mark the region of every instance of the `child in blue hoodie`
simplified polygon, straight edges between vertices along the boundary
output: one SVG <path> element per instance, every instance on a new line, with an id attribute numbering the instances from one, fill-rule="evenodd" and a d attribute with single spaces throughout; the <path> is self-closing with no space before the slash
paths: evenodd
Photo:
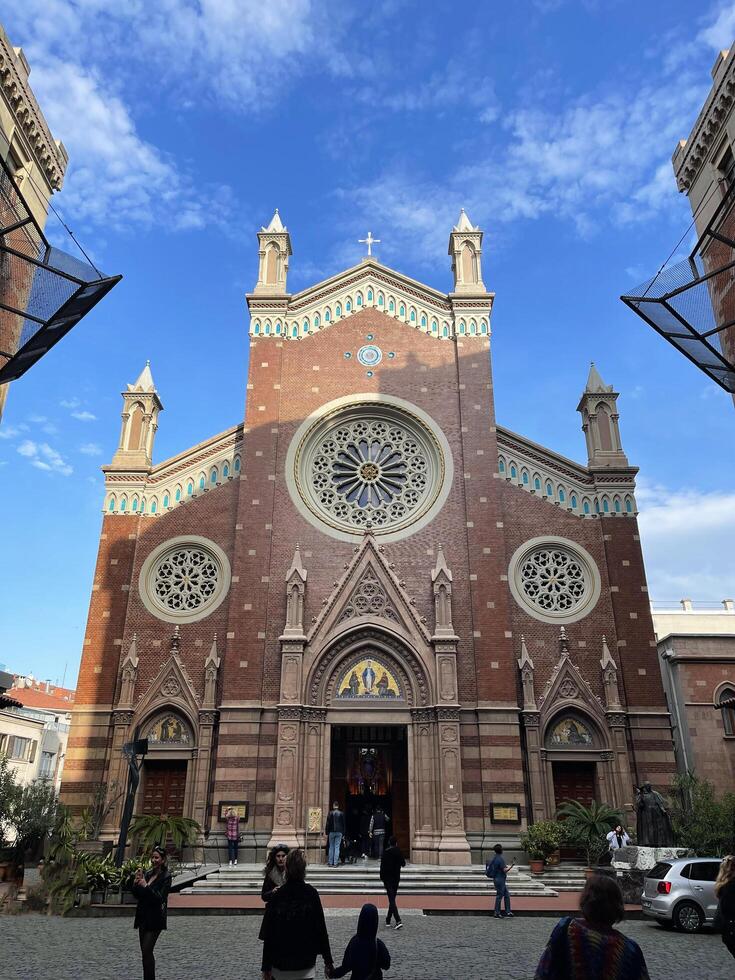
<path id="1" fill-rule="evenodd" d="M 390 955 L 384 943 L 377 937 L 379 916 L 376 906 L 368 903 L 363 905 L 359 917 L 356 935 L 351 938 L 345 951 L 342 965 L 332 970 L 330 976 L 334 978 L 343 978 L 349 973 L 351 980 L 383 980 L 383 970 L 389 970 L 391 962 Z"/>

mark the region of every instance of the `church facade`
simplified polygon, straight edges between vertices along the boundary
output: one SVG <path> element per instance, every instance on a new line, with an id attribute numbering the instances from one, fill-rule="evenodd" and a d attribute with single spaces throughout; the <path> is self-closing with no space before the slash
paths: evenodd
<path id="1" fill-rule="evenodd" d="M 240 806 L 245 849 L 253 859 L 270 842 L 302 843 L 320 830 L 332 799 L 344 806 L 352 835 L 367 807 L 382 806 L 414 863 L 467 864 L 498 840 L 512 843 L 528 823 L 551 816 L 564 798 L 631 806 L 635 786 L 647 781 L 665 790 L 675 769 L 670 722 L 659 671 L 636 517 L 635 476 L 620 443 L 616 393 L 592 367 L 579 405 L 589 461 L 583 467 L 495 423 L 490 345 L 492 296 L 483 283 L 482 234 L 463 211 L 448 240 L 454 288 L 446 295 L 386 267 L 373 258 L 298 293 L 286 291 L 291 240 L 277 213 L 259 233 L 259 280 L 248 298 L 250 357 L 244 422 L 159 464 L 152 461 L 161 403 L 148 365 L 125 393 L 119 448 L 107 468 L 103 523 L 62 792 L 64 802 L 81 809 L 101 782 L 123 786 L 128 772 L 121 746 L 137 737 L 149 740 L 134 811 L 180 813 L 197 819 L 213 844 L 224 835 L 224 806 Z M 119 799 L 107 819 L 105 835 L 116 837 L 123 807 Z"/>

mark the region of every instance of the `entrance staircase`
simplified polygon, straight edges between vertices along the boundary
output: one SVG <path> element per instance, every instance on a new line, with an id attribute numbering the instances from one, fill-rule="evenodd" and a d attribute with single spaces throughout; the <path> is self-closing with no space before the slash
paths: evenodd
<path id="1" fill-rule="evenodd" d="M 495 894 L 491 882 L 486 878 L 484 866 L 444 867 L 425 865 L 407 865 L 401 876 L 401 895 L 432 895 L 479 896 Z M 310 865 L 307 880 L 323 895 L 377 895 L 385 893 L 380 879 L 378 862 L 361 862 L 332 868 L 322 865 Z M 528 867 L 515 866 L 508 876 L 508 884 L 511 896 L 526 897 L 556 897 L 560 892 L 581 891 L 585 883 L 584 870 L 581 866 L 564 866 L 546 870 L 543 875 L 531 875 Z M 180 892 L 184 895 L 260 895 L 263 878 L 262 865 L 222 866 Z"/>

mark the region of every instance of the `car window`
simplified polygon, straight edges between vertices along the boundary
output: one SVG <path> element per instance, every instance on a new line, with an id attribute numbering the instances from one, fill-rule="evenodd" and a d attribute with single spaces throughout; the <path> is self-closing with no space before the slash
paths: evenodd
<path id="1" fill-rule="evenodd" d="M 692 864 L 687 864 L 680 870 L 679 875 L 684 878 L 689 879 L 691 875 Z"/>
<path id="2" fill-rule="evenodd" d="M 671 863 L 659 862 L 649 871 L 646 877 L 659 880 L 663 879 L 671 868 Z"/>
<path id="3" fill-rule="evenodd" d="M 691 880 L 713 882 L 716 880 L 720 865 L 720 862 L 708 862 L 697 862 L 691 865 Z"/>

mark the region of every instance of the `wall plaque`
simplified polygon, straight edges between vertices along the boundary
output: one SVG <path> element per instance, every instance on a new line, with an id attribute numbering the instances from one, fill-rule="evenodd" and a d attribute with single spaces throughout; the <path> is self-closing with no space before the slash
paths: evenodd
<path id="1" fill-rule="evenodd" d="M 515 803 L 490 803 L 490 819 L 495 823 L 521 824 L 521 820 L 520 805 Z"/>
<path id="2" fill-rule="evenodd" d="M 322 807 L 308 807 L 307 820 L 308 833 L 318 834 L 322 832 Z"/>
<path id="3" fill-rule="evenodd" d="M 249 810 L 249 801 L 220 801 L 219 806 L 219 822 L 226 822 L 227 818 L 227 809 L 232 808 L 234 814 L 239 817 L 240 822 L 247 822 Z"/>

